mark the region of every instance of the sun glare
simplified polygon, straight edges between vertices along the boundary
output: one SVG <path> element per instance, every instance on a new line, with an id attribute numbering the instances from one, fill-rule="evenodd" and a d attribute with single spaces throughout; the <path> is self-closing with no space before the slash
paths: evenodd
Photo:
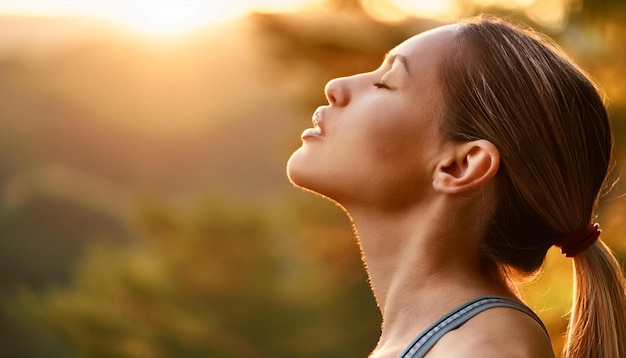
<path id="1" fill-rule="evenodd" d="M 107 18 L 124 24 L 144 33 L 162 35 L 181 33 L 207 24 L 226 21 L 243 16 L 251 11 L 292 11 L 310 0 L 294 0 L 290 1 L 278 0 L 66 0 L 62 1 L 42 0 L 0 0 L 0 13 L 42 16 L 82 16 Z"/>
<path id="2" fill-rule="evenodd" d="M 428 17 L 444 19 L 459 17 L 460 9 L 456 0 L 442 0 L 438 1 L 428 0 L 363 0 L 362 4 L 367 12 L 376 19 L 387 22 L 392 22 L 401 21 L 410 16 Z"/>
<path id="3" fill-rule="evenodd" d="M 164 35 L 181 33 L 207 24 L 225 21 L 244 16 L 251 11 L 285 12 L 301 9 L 308 5 L 321 4 L 326 0 L 61 0 L 0 0 L 0 13 L 33 15 L 40 16 L 77 16 L 102 17 L 123 23 L 139 31 L 156 35 Z M 370 15 L 379 20 L 391 22 L 400 21 L 410 16 L 427 17 L 442 19 L 454 19 L 461 15 L 460 0 L 360 0 L 364 8 Z M 566 16 L 566 0 L 465 0 L 479 8 L 487 6 L 496 6 L 522 10 L 535 20 L 545 25 L 556 26 L 563 23 Z"/>
<path id="4" fill-rule="evenodd" d="M 290 11 L 296 9 L 307 0 L 293 0 L 289 2 L 282 0 L 157 0 L 140 0 L 128 1 L 118 0 L 122 2 L 113 11 L 109 11 L 105 16 L 126 24 L 140 31 L 152 34 L 161 35 L 173 34 L 191 30 L 206 24 L 226 21 L 246 15 L 248 12 L 257 10 L 264 11 Z"/>
<path id="5" fill-rule="evenodd" d="M 143 1 L 136 1 L 121 8 L 115 13 L 104 15 L 126 24 L 140 31 L 152 34 L 162 35 L 178 33 L 190 30 L 206 24 L 230 19 L 239 15 L 226 5 L 225 1 L 180 0 L 176 1 L 168 0 L 145 0 Z"/>

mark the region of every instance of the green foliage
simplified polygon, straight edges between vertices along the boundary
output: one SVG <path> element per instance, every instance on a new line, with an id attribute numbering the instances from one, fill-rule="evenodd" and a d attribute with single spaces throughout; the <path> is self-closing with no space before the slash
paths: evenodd
<path id="1" fill-rule="evenodd" d="M 378 333 L 378 314 L 369 293 L 355 244 L 345 218 L 338 209 L 335 215 L 328 215 L 328 208 L 307 200 L 294 204 L 295 210 L 305 210 L 316 222 L 295 222 L 278 208 L 251 207 L 224 199 L 213 198 L 186 214 L 155 202 L 145 203 L 140 210 L 141 241 L 129 247 L 93 245 L 76 269 L 71 287 L 50 288 L 40 294 L 23 288 L 7 307 L 15 314 L 45 329 L 85 357 L 317 357 L 322 356 L 363 357 L 373 346 Z M 302 229 L 290 231 L 298 225 Z"/>

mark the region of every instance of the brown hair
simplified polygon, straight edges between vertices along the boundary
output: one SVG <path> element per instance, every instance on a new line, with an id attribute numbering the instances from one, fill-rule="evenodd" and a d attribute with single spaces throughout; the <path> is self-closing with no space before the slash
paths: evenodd
<path id="1" fill-rule="evenodd" d="M 608 114 L 600 90 L 552 41 L 531 30 L 497 18 L 480 16 L 458 23 L 456 43 L 441 63 L 440 72 L 444 96 L 444 103 L 440 123 L 441 131 L 454 140 L 464 141 L 487 139 L 499 149 L 501 158 L 500 168 L 496 176 L 497 200 L 495 214 L 488 226 L 483 248 L 485 260 L 501 272 L 512 270 L 525 274 L 534 273 L 541 267 L 548 249 L 559 239 L 588 225 L 592 220 L 599 196 L 612 165 L 613 142 Z M 626 298 L 623 275 L 620 266 L 612 252 L 600 240 L 574 258 L 576 289 L 564 357 L 626 357 Z"/>

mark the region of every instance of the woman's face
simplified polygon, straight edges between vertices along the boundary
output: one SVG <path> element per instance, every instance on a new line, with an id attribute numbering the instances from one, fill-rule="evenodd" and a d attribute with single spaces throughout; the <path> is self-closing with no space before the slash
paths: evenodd
<path id="1" fill-rule="evenodd" d="M 445 142 L 435 126 L 442 101 L 441 90 L 437 73 L 439 61 L 454 38 L 454 26 L 445 26 L 412 37 L 391 50 L 380 67 L 374 71 L 336 79 L 329 82 L 325 89 L 329 105 L 318 108 L 313 119 L 315 126 L 304 131 L 302 135 L 303 144 L 290 158 L 287 168 L 289 177 L 294 184 L 326 196 L 344 205 L 353 202 L 379 206 L 400 206 L 419 199 L 425 190 L 432 190 L 432 176 L 435 170 L 437 153 Z"/>

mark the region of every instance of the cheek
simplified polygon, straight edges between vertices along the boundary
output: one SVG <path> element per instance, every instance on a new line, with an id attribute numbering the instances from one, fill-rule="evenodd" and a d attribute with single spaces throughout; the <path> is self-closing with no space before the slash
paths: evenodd
<path id="1" fill-rule="evenodd" d="M 375 125 L 370 127 L 368 135 L 372 140 L 369 149 L 369 154 L 380 171 L 386 173 L 389 187 L 401 192 L 409 193 L 429 184 L 432 180 L 431 168 L 429 163 L 432 163 L 432 156 L 437 153 L 439 135 L 435 126 L 435 122 L 431 113 L 420 112 L 414 109 L 411 111 L 407 111 L 390 113 L 386 118 Z"/>
<path id="2" fill-rule="evenodd" d="M 436 96 L 428 90 L 424 90 L 422 96 L 412 95 L 410 101 L 404 101 L 388 107 L 396 109 L 385 112 L 384 116 L 374 123 L 369 129 L 369 135 L 373 140 L 374 155 L 384 159 L 397 158 L 404 161 L 410 158 L 412 162 L 417 157 L 423 156 L 423 151 L 435 145 L 435 139 L 439 134 L 435 124 L 437 115 L 436 107 L 438 102 Z"/>
<path id="3" fill-rule="evenodd" d="M 372 138 L 370 146 L 372 151 L 372 155 L 377 158 L 386 162 L 396 159 L 400 161 L 404 161 L 409 158 L 413 158 L 419 154 L 419 145 L 424 139 L 420 132 L 419 126 L 410 119 L 397 118 L 390 118 L 379 125 L 370 128 L 368 137 Z"/>

